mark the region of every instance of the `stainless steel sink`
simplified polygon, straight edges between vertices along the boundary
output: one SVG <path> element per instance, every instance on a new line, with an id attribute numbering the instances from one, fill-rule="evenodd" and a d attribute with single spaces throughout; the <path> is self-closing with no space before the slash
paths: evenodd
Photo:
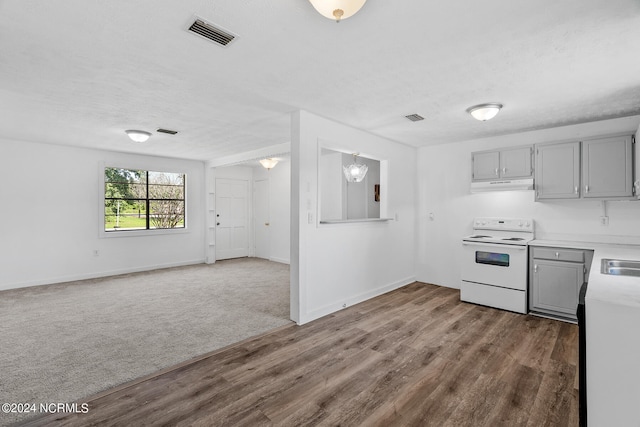
<path id="1" fill-rule="evenodd" d="M 629 260 L 607 259 L 602 259 L 601 268 L 601 273 L 604 274 L 612 275 L 631 276 L 640 277 L 640 261 Z"/>

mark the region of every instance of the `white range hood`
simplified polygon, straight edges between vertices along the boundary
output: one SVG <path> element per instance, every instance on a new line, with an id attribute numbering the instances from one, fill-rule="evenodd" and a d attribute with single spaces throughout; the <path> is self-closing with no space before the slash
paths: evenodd
<path id="1" fill-rule="evenodd" d="M 534 190 L 534 182 L 533 178 L 528 178 L 526 179 L 501 180 L 478 182 L 472 182 L 470 190 L 473 193 L 493 191 L 525 190 Z"/>

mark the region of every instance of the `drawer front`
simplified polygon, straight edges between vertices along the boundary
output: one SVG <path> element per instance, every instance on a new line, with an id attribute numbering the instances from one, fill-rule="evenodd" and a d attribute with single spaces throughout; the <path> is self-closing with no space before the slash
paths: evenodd
<path id="1" fill-rule="evenodd" d="M 570 249 L 560 248 L 538 247 L 533 247 L 533 257 L 539 259 L 557 260 L 561 261 L 576 262 L 581 262 L 581 263 L 585 261 L 585 255 L 583 250 Z"/>

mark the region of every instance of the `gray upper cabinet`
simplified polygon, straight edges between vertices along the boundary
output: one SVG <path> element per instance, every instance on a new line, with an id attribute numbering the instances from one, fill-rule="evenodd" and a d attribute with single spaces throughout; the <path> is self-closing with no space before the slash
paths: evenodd
<path id="1" fill-rule="evenodd" d="M 522 147 L 472 153 L 472 181 L 482 181 L 500 179 L 525 178 L 529 178 L 533 175 L 532 160 L 532 146 Z"/>
<path id="2" fill-rule="evenodd" d="M 572 142 L 536 144 L 535 178 L 536 200 L 569 199 L 619 199 L 630 198 L 634 195 L 633 176 L 633 138 L 630 134 L 621 136 L 609 137 Z"/>
<path id="3" fill-rule="evenodd" d="M 529 146 L 517 148 L 500 150 L 500 168 L 501 178 L 529 178 L 533 175 L 532 160 L 532 153 L 533 147 Z"/>
<path id="4" fill-rule="evenodd" d="M 540 144 L 536 145 L 535 180 L 536 196 L 536 200 L 555 199 L 574 199 L 580 197 L 579 191 L 580 185 L 580 142 L 568 142 L 566 143 L 558 143 Z"/>
<path id="5" fill-rule="evenodd" d="M 632 147 L 632 136 L 627 136 L 614 137 L 583 141 L 582 152 L 582 193 L 584 198 L 631 197 L 633 192 Z"/>
<path id="6" fill-rule="evenodd" d="M 472 178 L 474 181 L 495 179 L 499 178 L 500 154 L 498 151 L 491 151 L 489 152 L 482 152 L 472 153 Z"/>

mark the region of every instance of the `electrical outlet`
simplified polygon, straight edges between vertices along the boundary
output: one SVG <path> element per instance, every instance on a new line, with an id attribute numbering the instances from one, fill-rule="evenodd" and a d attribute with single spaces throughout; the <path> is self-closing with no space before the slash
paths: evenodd
<path id="1" fill-rule="evenodd" d="M 608 226 L 609 224 L 609 217 L 607 216 L 601 216 L 600 219 L 600 224 L 603 226 Z"/>

